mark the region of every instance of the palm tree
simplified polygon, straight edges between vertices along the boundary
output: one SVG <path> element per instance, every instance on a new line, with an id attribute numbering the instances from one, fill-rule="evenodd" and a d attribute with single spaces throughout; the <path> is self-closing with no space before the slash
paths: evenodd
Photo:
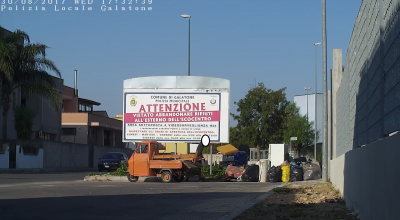
<path id="1" fill-rule="evenodd" d="M 55 85 L 53 78 L 47 71 L 54 71 L 57 76 L 61 78 L 61 74 L 60 72 L 53 62 L 45 57 L 47 46 L 43 44 L 31 44 L 29 37 L 26 33 L 20 30 L 11 33 L 7 33 L 4 28 L 0 27 L 0 103 L 2 106 L 2 114 L 3 118 L 2 129 L 2 140 L 4 144 L 7 140 L 7 123 L 8 113 L 10 109 L 11 95 L 14 90 L 18 88 L 21 88 L 21 93 L 30 96 L 43 96 L 49 100 L 54 110 L 58 109 L 61 102 L 61 96 Z"/>

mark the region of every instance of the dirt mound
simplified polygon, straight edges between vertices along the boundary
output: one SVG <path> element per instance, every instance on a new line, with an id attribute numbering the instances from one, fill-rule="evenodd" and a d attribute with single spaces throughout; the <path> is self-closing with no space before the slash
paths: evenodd
<path id="1" fill-rule="evenodd" d="M 343 219 L 350 220 L 357 219 L 356 215 L 350 212 L 346 206 L 344 201 L 338 191 L 332 187 L 331 183 L 325 183 L 314 181 L 304 181 L 298 182 L 290 183 L 280 188 L 274 188 L 274 193 L 265 200 L 260 202 L 251 208 L 247 210 L 235 218 L 235 220 L 244 219 L 269 219 L 273 220 L 300 219 L 335 219 L 339 220 Z"/>

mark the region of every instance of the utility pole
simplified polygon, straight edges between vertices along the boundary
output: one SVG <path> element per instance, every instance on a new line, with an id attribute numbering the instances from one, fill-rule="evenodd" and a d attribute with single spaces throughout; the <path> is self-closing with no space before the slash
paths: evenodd
<path id="1" fill-rule="evenodd" d="M 308 87 L 303 88 L 307 91 L 307 127 L 306 134 L 307 136 L 306 147 L 308 147 L 308 143 L 309 139 L 308 134 L 309 130 L 308 126 L 309 122 L 308 115 L 308 92 L 311 88 L 310 87 L 306 88 Z"/>
<path id="2" fill-rule="evenodd" d="M 327 48 L 326 25 L 326 0 L 322 0 L 322 24 L 323 46 L 323 134 L 322 157 L 322 181 L 326 182 L 328 179 L 328 119 L 327 110 L 328 112 L 327 105 Z"/>
<path id="3" fill-rule="evenodd" d="M 317 46 L 322 44 L 319 42 L 314 44 L 315 48 L 315 87 L 314 92 L 315 90 L 314 105 L 315 105 L 314 124 L 314 159 L 316 162 L 317 156 L 316 157 L 317 146 Z"/>

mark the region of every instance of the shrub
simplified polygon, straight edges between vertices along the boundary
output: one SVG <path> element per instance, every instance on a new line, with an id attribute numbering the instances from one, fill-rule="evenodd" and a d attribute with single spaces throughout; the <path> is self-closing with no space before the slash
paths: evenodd
<path id="1" fill-rule="evenodd" d="M 204 166 L 201 168 L 201 172 L 203 177 L 207 177 L 211 179 L 221 179 L 222 177 L 225 173 L 226 167 L 225 167 L 221 165 L 217 164 L 212 166 L 212 175 L 210 175 L 210 166 Z"/>
<path id="2" fill-rule="evenodd" d="M 119 167 L 112 175 L 117 176 L 127 176 L 128 174 L 128 164 L 126 163 L 122 163 Z"/>

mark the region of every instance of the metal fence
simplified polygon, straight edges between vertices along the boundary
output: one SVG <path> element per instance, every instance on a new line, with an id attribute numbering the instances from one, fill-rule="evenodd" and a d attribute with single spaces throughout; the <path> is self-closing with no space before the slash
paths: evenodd
<path id="1" fill-rule="evenodd" d="M 399 16 L 400 4 L 400 0 L 363 0 L 359 10 L 348 47 L 341 84 L 337 93 L 337 116 L 336 156 L 339 156 L 350 150 L 372 142 L 391 133 L 400 129 L 400 39 L 399 35 L 400 29 Z"/>

